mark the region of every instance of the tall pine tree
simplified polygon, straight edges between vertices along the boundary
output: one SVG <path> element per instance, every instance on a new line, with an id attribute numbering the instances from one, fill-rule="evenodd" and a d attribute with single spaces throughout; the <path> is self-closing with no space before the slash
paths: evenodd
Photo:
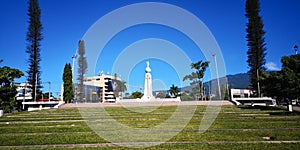
<path id="1" fill-rule="evenodd" d="M 72 77 L 72 68 L 70 64 L 71 63 L 67 63 L 64 68 L 63 77 L 63 90 L 64 88 L 63 94 L 63 98 L 66 103 L 72 102 L 71 101 L 74 97 L 74 93 Z"/>
<path id="2" fill-rule="evenodd" d="M 77 101 L 81 102 L 83 101 L 84 91 L 84 75 L 86 74 L 87 70 L 87 64 L 85 54 L 85 50 L 84 41 L 82 40 L 80 40 L 78 46 L 78 52 L 77 52 L 79 56 L 78 59 L 78 76 L 77 80 L 79 81 L 77 91 L 77 97 L 76 95 Z"/>
<path id="3" fill-rule="evenodd" d="M 247 27 L 246 32 L 247 30 L 247 36 L 246 36 L 248 44 L 247 43 L 248 48 L 247 55 L 248 53 L 248 58 L 247 62 L 250 69 L 248 73 L 249 73 L 250 77 L 250 81 L 252 85 L 253 90 L 254 90 L 256 95 L 260 97 L 260 91 L 259 78 L 264 71 L 266 70 L 264 66 L 266 61 L 265 58 L 266 54 L 265 41 L 264 36 L 265 32 L 263 29 L 264 25 L 262 21 L 262 19 L 259 14 L 260 10 L 260 5 L 259 0 L 247 0 L 246 3 L 246 12 L 245 16 L 246 16 L 248 20 Z"/>
<path id="4" fill-rule="evenodd" d="M 41 31 L 42 31 L 42 25 L 40 20 L 41 12 L 38 2 L 38 0 L 30 0 L 28 9 L 29 23 L 26 40 L 27 42 L 26 53 L 28 53 L 29 57 L 28 61 L 29 65 L 27 72 L 27 80 L 30 85 L 33 85 L 31 86 L 33 93 L 32 91 L 32 96 L 34 100 L 36 96 L 35 94 L 37 93 L 41 93 L 40 89 L 41 87 L 41 83 L 40 74 L 41 76 L 40 65 L 41 58 L 40 53 L 41 49 L 40 48 L 40 41 L 43 39 Z"/>

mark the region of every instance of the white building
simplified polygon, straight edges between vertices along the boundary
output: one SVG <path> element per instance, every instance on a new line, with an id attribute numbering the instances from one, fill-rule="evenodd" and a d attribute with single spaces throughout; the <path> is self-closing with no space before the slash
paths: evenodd
<path id="1" fill-rule="evenodd" d="M 276 106 L 276 100 L 273 99 L 269 97 L 250 97 L 251 93 L 252 94 L 250 90 L 246 89 L 231 89 L 231 98 L 232 102 L 233 102 L 237 105 L 242 105 L 259 106 Z"/>
<path id="2" fill-rule="evenodd" d="M 99 74 L 99 76 L 87 77 L 86 77 L 84 81 L 84 86 L 85 84 L 87 88 L 88 87 L 90 86 L 90 91 L 85 92 L 86 98 L 88 97 L 93 98 L 94 95 L 98 95 L 99 100 L 102 102 L 115 102 L 116 98 L 116 97 L 118 93 L 114 93 L 114 89 L 116 85 L 114 85 L 113 80 L 119 80 L 120 82 L 120 78 L 113 76 L 109 75 Z M 94 90 L 93 92 L 91 89 L 91 88 Z M 85 89 L 88 90 L 88 88 Z M 98 91 L 95 91 L 96 90 Z"/>
<path id="3" fill-rule="evenodd" d="M 18 93 L 17 92 L 16 99 L 19 100 L 31 100 L 32 98 L 32 91 L 30 87 L 31 87 L 31 84 L 27 83 L 15 83 L 15 86 L 18 88 L 16 89 Z"/>
<path id="4" fill-rule="evenodd" d="M 114 93 L 114 87 L 117 85 L 114 85 L 113 80 L 122 80 L 118 77 L 112 76 L 111 75 L 99 74 L 98 76 L 86 77 L 84 79 L 84 83 L 83 100 L 76 100 L 79 102 L 115 102 L 116 100 L 116 94 L 120 94 L 118 93 Z M 61 95 L 61 99 L 63 99 L 63 87 L 62 85 Z M 75 90 L 75 96 L 78 91 Z M 76 83 L 75 86 L 76 88 Z"/>

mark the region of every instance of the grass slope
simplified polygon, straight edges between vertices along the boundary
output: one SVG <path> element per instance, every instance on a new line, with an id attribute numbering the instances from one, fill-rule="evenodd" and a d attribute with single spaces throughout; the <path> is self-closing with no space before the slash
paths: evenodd
<path id="1" fill-rule="evenodd" d="M 270 107 L 245 107 L 239 108 L 235 106 L 223 106 L 217 118 L 207 132 L 202 133 L 198 131 L 200 122 L 205 112 L 206 106 L 198 106 L 192 118 L 186 127 L 178 134 L 172 138 L 167 143 L 143 149 L 261 149 L 265 148 L 278 149 L 299 149 L 300 145 L 300 112 L 288 113 L 284 110 Z M 87 149 L 131 149 L 129 148 L 110 145 L 109 142 L 102 138 L 92 131 L 82 118 L 78 109 L 74 108 L 67 108 L 63 109 L 56 109 L 28 112 L 16 113 L 4 116 L 0 118 L 0 149 L 29 148 L 66 149 L 64 148 Z M 160 107 L 149 113 L 141 113 L 133 112 L 125 108 L 117 107 L 109 107 L 104 109 L 116 120 L 120 123 L 136 128 L 141 128 L 146 129 L 157 125 L 163 122 L 169 118 L 175 110 L 177 106 L 166 106 Z M 89 109 L 90 113 L 94 113 L 94 109 Z M 166 133 L 171 131 L 162 131 Z"/>

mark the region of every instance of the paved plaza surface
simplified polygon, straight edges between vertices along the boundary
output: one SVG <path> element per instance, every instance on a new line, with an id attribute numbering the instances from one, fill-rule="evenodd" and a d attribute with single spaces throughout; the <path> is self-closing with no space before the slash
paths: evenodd
<path id="1" fill-rule="evenodd" d="M 69 103 L 62 106 L 60 107 L 63 108 L 67 108 L 86 107 L 121 107 L 125 105 L 126 107 L 129 106 L 135 107 L 142 106 L 168 106 L 187 105 L 235 105 L 229 101 L 223 100 L 221 101 L 190 101 L 172 102 L 126 102 L 108 103 Z"/>
<path id="2" fill-rule="evenodd" d="M 293 110 L 300 111 L 300 106 L 293 106 Z"/>

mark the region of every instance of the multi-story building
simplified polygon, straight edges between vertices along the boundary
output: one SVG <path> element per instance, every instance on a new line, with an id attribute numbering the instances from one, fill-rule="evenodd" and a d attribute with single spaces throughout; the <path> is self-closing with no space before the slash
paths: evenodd
<path id="1" fill-rule="evenodd" d="M 32 100 L 32 91 L 30 87 L 32 86 L 28 83 L 15 83 L 15 86 L 18 88 L 16 89 L 18 93 L 17 92 L 16 99 L 19 100 Z"/>
<path id="2" fill-rule="evenodd" d="M 115 102 L 116 98 L 116 96 L 114 92 L 114 86 L 113 80 L 120 80 L 120 78 L 113 76 L 101 74 L 98 75 L 100 76 L 87 77 L 85 78 L 84 83 L 84 85 L 87 87 L 85 88 L 87 91 L 85 93 L 86 98 L 93 99 L 98 95 L 100 101 L 103 102 Z M 89 90 L 91 91 L 88 91 Z"/>
<path id="3" fill-rule="evenodd" d="M 116 94 L 119 94 L 114 92 L 114 86 L 115 86 L 113 81 L 115 80 L 119 80 L 120 82 L 120 78 L 115 76 L 108 75 L 102 74 L 97 75 L 99 76 L 85 77 L 84 80 L 84 85 L 83 98 L 82 100 L 78 100 L 77 98 L 77 102 L 115 102 L 116 100 Z M 75 96 L 78 95 L 77 86 L 77 84 L 75 84 Z M 63 88 L 62 86 L 61 96 L 63 96 Z M 60 98 L 63 99 L 63 97 Z"/>

